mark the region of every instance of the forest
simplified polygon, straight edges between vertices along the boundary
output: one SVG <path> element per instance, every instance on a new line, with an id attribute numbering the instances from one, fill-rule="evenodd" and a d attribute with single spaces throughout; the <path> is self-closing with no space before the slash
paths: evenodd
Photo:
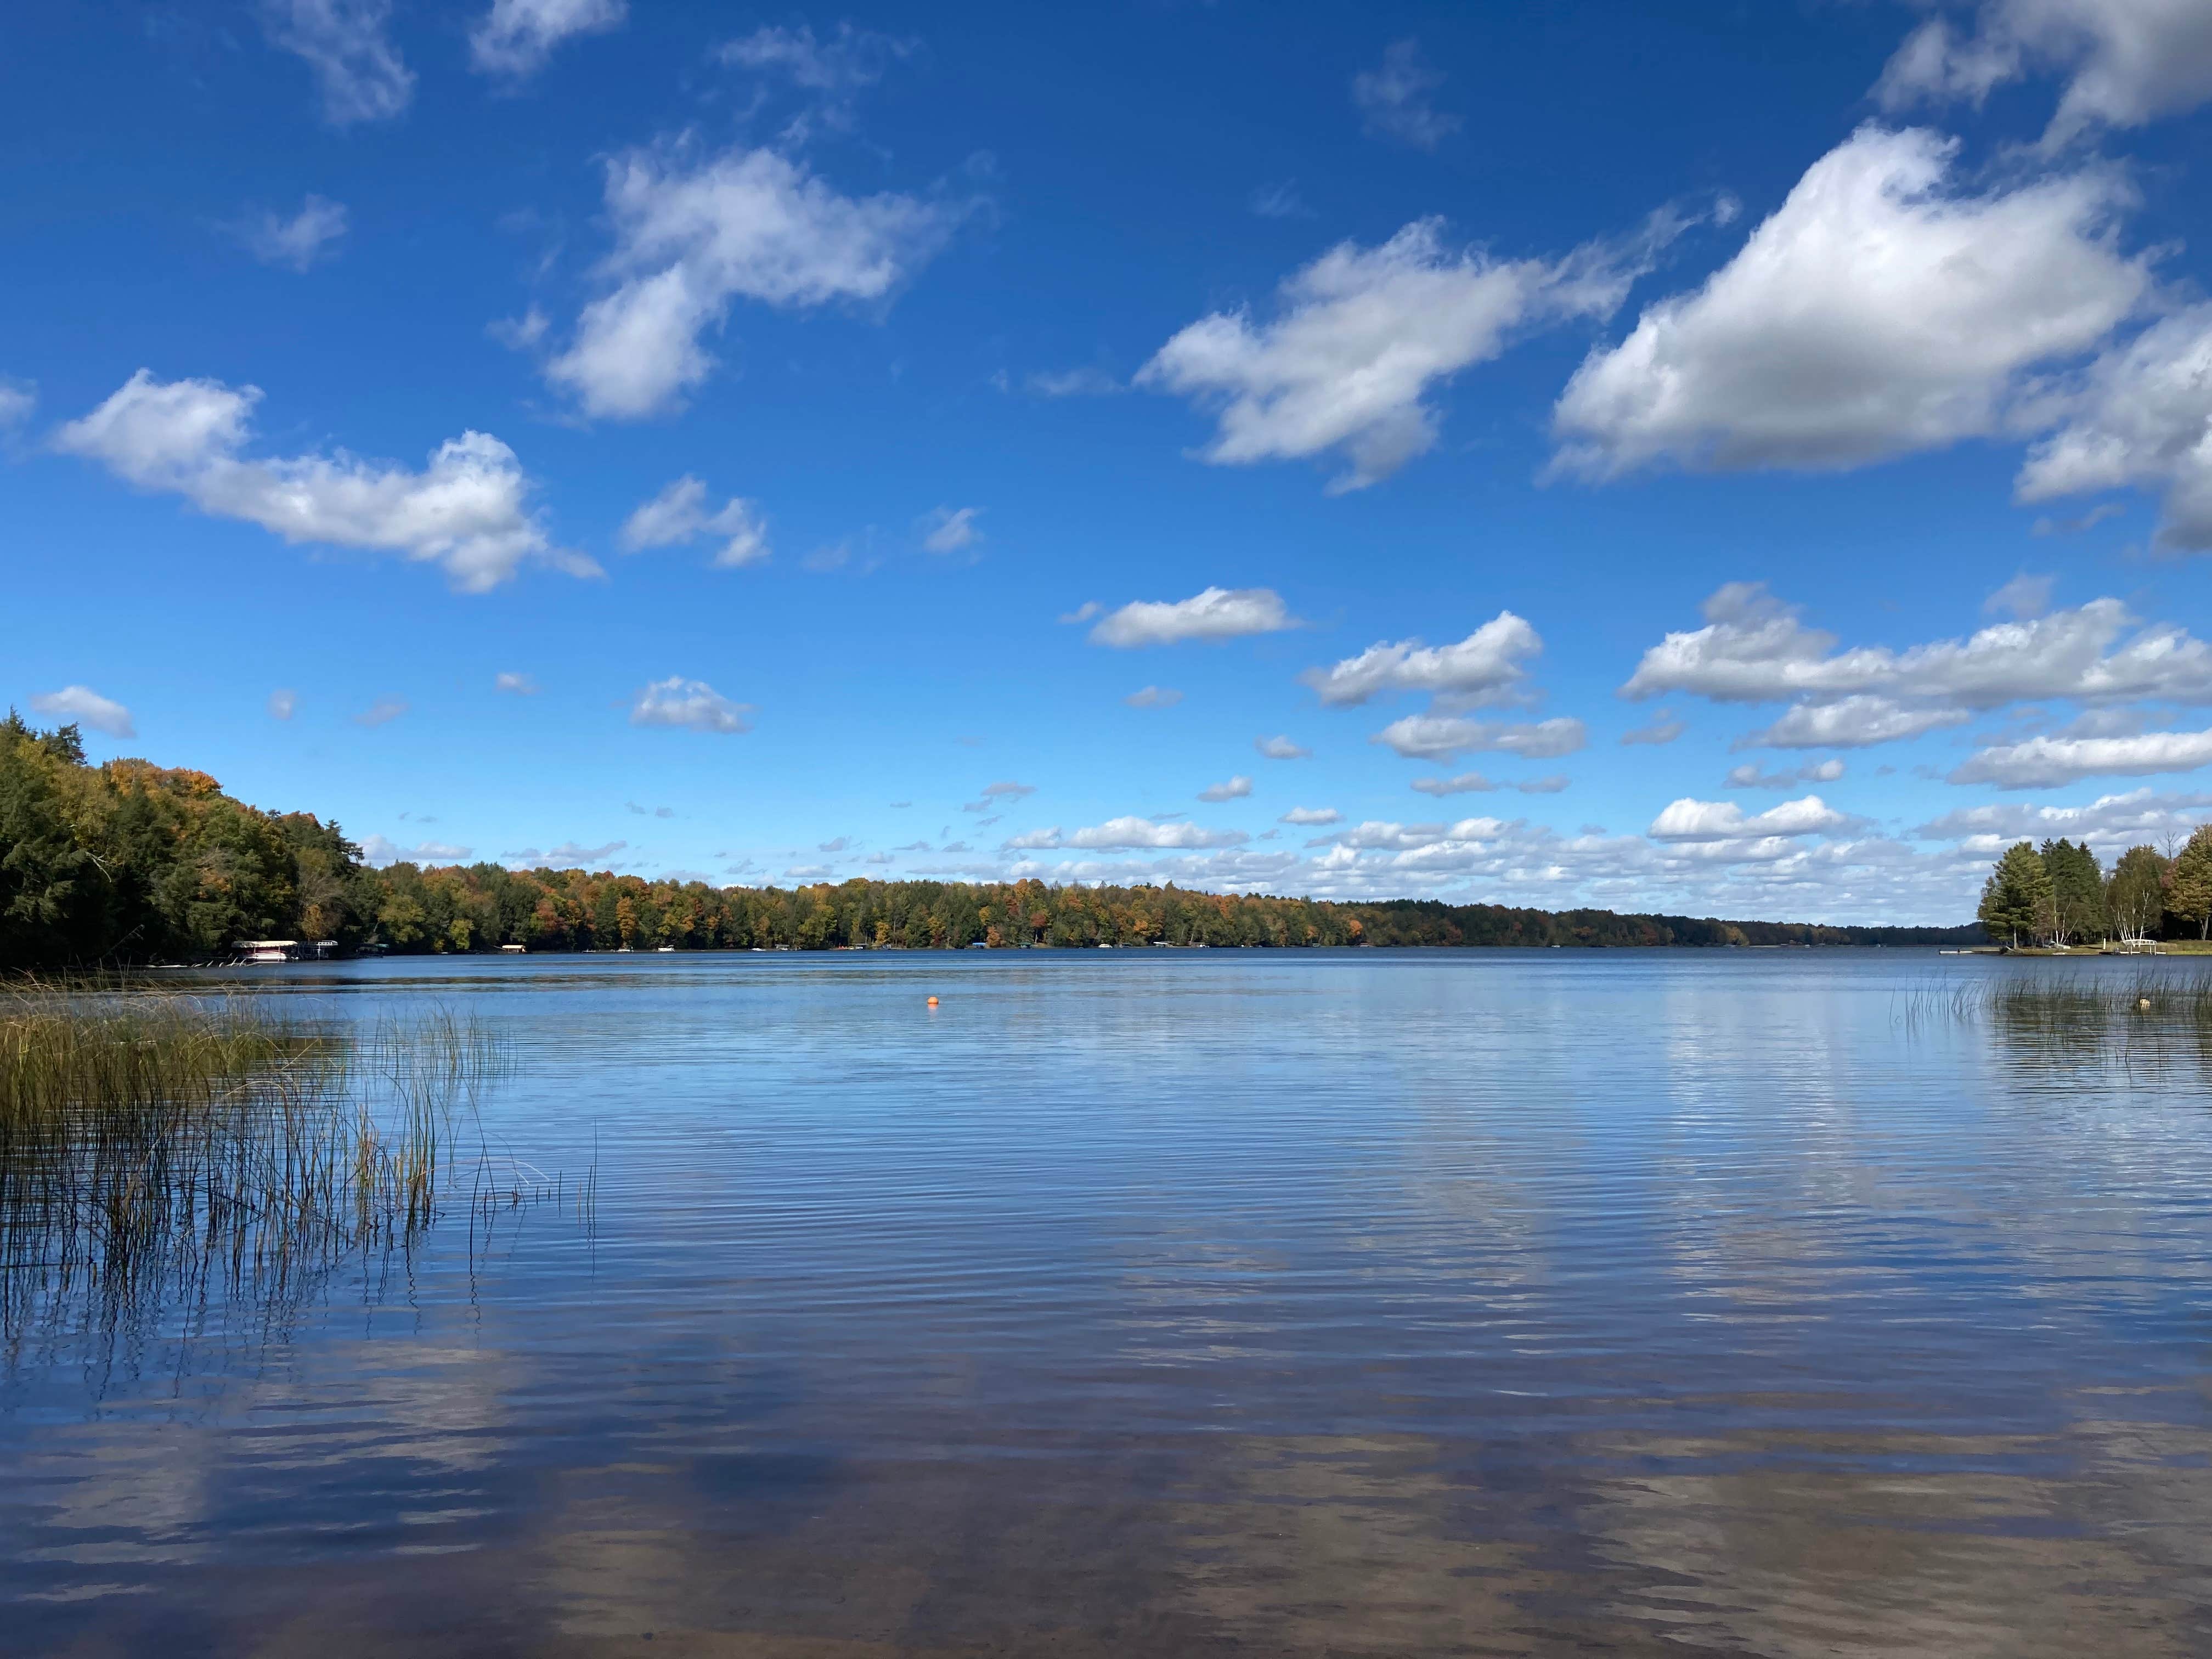
<path id="1" fill-rule="evenodd" d="M 2124 851 L 2106 872 L 2091 848 L 2063 839 L 2014 843 L 2000 856 L 1984 884 L 1977 918 L 1990 940 L 2013 948 L 2114 944 L 2133 947 L 2154 939 L 2204 939 L 2212 935 L 2212 825 L 2201 826 L 2178 848 L 2139 845 Z"/>
<path id="2" fill-rule="evenodd" d="M 544 951 L 1027 947 L 1166 945 L 1188 946 L 1739 946 L 1978 944 L 1983 927 L 1847 927 L 1580 910 L 1563 912 L 1425 900 L 1350 902 L 1158 888 L 853 879 L 787 889 L 728 887 L 579 870 L 514 870 L 491 861 L 451 867 L 368 866 L 338 826 L 305 812 L 269 813 L 230 798 L 207 773 L 126 759 L 88 765 L 75 727 L 39 732 L 11 712 L 0 727 L 0 969 L 14 970 L 224 960 L 245 939 L 332 940 L 343 951 L 468 953 L 516 945 Z"/>

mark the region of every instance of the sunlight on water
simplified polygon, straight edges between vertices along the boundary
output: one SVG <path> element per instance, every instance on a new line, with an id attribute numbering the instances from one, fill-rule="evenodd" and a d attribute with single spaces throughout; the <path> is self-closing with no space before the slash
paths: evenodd
<path id="1" fill-rule="evenodd" d="M 2133 986 L 2130 963 L 2007 963 L 1901 952 L 1127 953 L 431 960 L 278 971 L 260 981 L 324 1018 L 370 1021 L 450 1006 L 494 1031 L 514 1061 L 470 1120 L 466 1169 L 497 1170 L 405 1245 L 347 1257 L 282 1304 L 201 1296 L 9 1333 L 0 1403 L 0 1644 L 9 1652 L 627 1650 L 648 1632 L 681 1653 L 1630 1653 L 2191 1655 L 2211 1643 L 2212 1053 L 2196 1023 L 2107 997 L 2061 1007 L 1989 993 L 2000 981 Z"/>

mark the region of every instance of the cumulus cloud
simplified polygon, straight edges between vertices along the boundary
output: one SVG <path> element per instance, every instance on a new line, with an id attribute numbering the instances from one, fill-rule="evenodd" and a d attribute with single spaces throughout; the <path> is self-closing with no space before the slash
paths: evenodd
<path id="1" fill-rule="evenodd" d="M 1280 596 L 1269 588 L 1232 590 L 1211 586 L 1188 599 L 1174 602 L 1146 601 L 1133 602 L 1097 619 L 1089 635 L 1091 642 L 1123 649 L 1196 641 L 1214 641 L 1289 629 L 1302 625 L 1289 612 Z M 1098 616 L 1100 607 L 1090 605 L 1063 620 L 1080 622 Z"/>
<path id="2" fill-rule="evenodd" d="M 924 520 L 928 526 L 923 543 L 925 550 L 933 554 L 948 555 L 971 549 L 983 538 L 975 520 L 982 509 L 973 506 L 957 509 L 939 507 Z"/>
<path id="3" fill-rule="evenodd" d="M 1146 685 L 1122 700 L 1128 707 L 1143 709 L 1174 707 L 1183 700 L 1183 693 L 1178 690 Z"/>
<path id="4" fill-rule="evenodd" d="M 2091 491 L 2135 486 L 2161 491 L 2165 510 L 2154 541 L 2171 551 L 2212 551 L 2212 305 L 2197 305 L 2162 319 L 2129 343 L 2099 360 L 2053 399 L 2061 423 L 2032 449 L 2016 480 L 2015 495 L 2023 502 L 2038 502 Z"/>
<path id="5" fill-rule="evenodd" d="M 1460 117 L 1435 109 L 1431 99 L 1446 77 L 1423 61 L 1417 41 L 1408 38 L 1389 45 L 1378 68 L 1356 73 L 1352 82 L 1352 96 L 1370 134 L 1388 137 L 1424 150 L 1432 150 L 1462 125 Z"/>
<path id="6" fill-rule="evenodd" d="M 27 422 L 35 410 L 38 403 L 35 385 L 0 376 L 0 433 L 10 431 Z"/>
<path id="7" fill-rule="evenodd" d="M 348 229 L 349 210 L 342 204 L 310 192 L 300 210 L 289 217 L 266 211 L 240 225 L 238 231 L 248 251 L 259 261 L 303 273 L 331 253 Z"/>
<path id="8" fill-rule="evenodd" d="M 1595 350 L 1571 378 L 1555 410 L 1559 469 L 1603 479 L 1659 460 L 1716 469 L 1850 467 L 2002 431 L 2027 373 L 2088 352 L 2143 303 L 2153 285 L 2147 257 L 2124 256 L 2114 243 L 2115 220 L 2133 198 L 2120 174 L 2096 165 L 1971 195 L 1951 186 L 1958 143 L 1927 130 L 1890 131 L 1869 125 L 1814 164 L 1736 257 L 1698 289 L 1654 303 L 1620 346 Z"/>
<path id="9" fill-rule="evenodd" d="M 1538 322 L 1576 316 L 1610 316 L 1658 244 L 1679 231 L 1680 221 L 1659 215 L 1639 239 L 1620 246 L 1591 244 L 1559 259 L 1498 260 L 1479 250 L 1448 248 L 1440 219 L 1416 221 L 1374 249 L 1343 242 L 1283 283 L 1274 318 L 1257 322 L 1249 311 L 1212 313 L 1175 334 L 1139 372 L 1137 384 L 1189 398 L 1217 416 L 1217 431 L 1201 459 L 1229 465 L 1342 453 L 1347 464 L 1328 487 L 1333 494 L 1364 488 L 1389 476 L 1436 442 L 1437 415 L 1425 400 L 1434 387 L 1469 367 L 1498 356 L 1516 331 Z"/>
<path id="10" fill-rule="evenodd" d="M 2039 575 L 2023 573 L 2016 575 L 1998 588 L 1984 603 L 1984 614 L 2010 616 L 2021 620 L 2032 620 L 2049 612 L 2056 579 L 2049 574 Z"/>
<path id="11" fill-rule="evenodd" d="M 1406 717 L 1390 724 L 1370 740 L 1387 745 L 1407 758 L 1442 761 L 1475 751 L 1502 751 L 1529 758 L 1552 758 L 1574 752 L 1586 746 L 1587 729 L 1579 719 L 1558 716 L 1534 723 L 1493 723 L 1458 716 L 1427 714 Z"/>
<path id="12" fill-rule="evenodd" d="M 77 724 L 118 738 L 134 738 L 137 734 L 131 712 L 123 704 L 81 684 L 71 684 L 54 692 L 32 695 L 28 700 L 33 710 L 62 722 Z"/>
<path id="13" fill-rule="evenodd" d="M 312 70 L 322 99 L 325 118 L 334 127 L 393 118 L 404 111 L 411 99 L 415 78 L 390 38 L 392 0 L 269 0 L 262 9 L 270 44 L 304 60 Z"/>
<path id="14" fill-rule="evenodd" d="M 1224 782 L 1214 784 L 1200 792 L 1197 799 L 1202 802 L 1217 803 L 1250 796 L 1253 792 L 1253 780 L 1247 775 L 1237 775 Z"/>
<path id="15" fill-rule="evenodd" d="M 632 512 L 618 533 L 618 544 L 627 554 L 668 545 L 688 544 L 704 536 L 721 543 L 711 562 L 718 568 L 736 568 L 765 562 L 770 556 L 766 521 L 753 501 L 732 496 L 721 507 L 708 511 L 704 482 L 687 473 Z"/>
<path id="16" fill-rule="evenodd" d="M 380 868 L 401 862 L 428 866 L 458 864 L 471 857 L 472 848 L 428 841 L 412 847 L 404 846 L 380 834 L 371 834 L 360 842 L 363 861 L 372 866 Z"/>
<path id="17" fill-rule="evenodd" d="M 355 724 L 372 729 L 388 724 L 409 713 L 410 706 L 405 699 L 386 696 L 377 698 L 367 709 L 353 717 Z"/>
<path id="18" fill-rule="evenodd" d="M 1004 844 L 1006 850 L 1030 850 L 1063 848 L 1101 851 L 1151 848 L 1211 848 L 1241 845 L 1249 839 L 1243 831 L 1208 830 L 1187 822 L 1163 822 L 1127 815 L 1065 835 L 1057 826 L 1012 838 Z"/>
<path id="19" fill-rule="evenodd" d="M 1388 691 L 1425 690 L 1467 708 L 1513 696 L 1526 675 L 1525 661 L 1542 651 L 1542 641 L 1531 624 L 1510 611 L 1503 611 L 1456 644 L 1430 648 L 1417 639 L 1377 644 L 1325 670 L 1315 667 L 1300 677 L 1328 707 L 1355 706 Z"/>
<path id="20" fill-rule="evenodd" d="M 2212 793 L 2160 794 L 2147 786 L 2123 793 L 2104 795 L 2085 806 L 2033 805 L 2022 803 L 1999 803 L 1954 810 L 1914 829 L 1916 838 L 1966 842 L 1972 852 L 1993 854 L 2018 840 L 2066 837 L 2109 848 L 2160 842 L 2170 836 L 2185 837 L 2212 810 Z"/>
<path id="21" fill-rule="evenodd" d="M 2191 0 L 1984 0 L 1971 29 L 1961 31 L 1946 15 L 1931 18 L 1913 33 L 1887 64 L 1875 92 L 1884 106 L 1897 110 L 1919 102 L 1957 100 L 1978 106 L 1996 87 L 2045 70 L 2069 76 L 2048 136 L 2055 141 L 2096 123 L 2131 127 L 2190 109 L 2212 95 L 2212 13 Z"/>
<path id="22" fill-rule="evenodd" d="M 1304 827 L 1332 825 L 1341 821 L 1342 814 L 1334 808 L 1310 808 L 1294 807 L 1282 815 L 1278 821 L 1284 824 Z"/>
<path id="23" fill-rule="evenodd" d="M 519 80 L 535 74 L 544 66 L 556 47 L 570 38 L 619 28 L 628 15 L 626 0 L 493 0 L 493 4 L 470 34 L 471 63 L 478 71 Z"/>
<path id="24" fill-rule="evenodd" d="M 2142 699 L 2212 703 L 2212 647 L 2172 624 L 2144 624 L 2118 599 L 2097 599 L 2078 607 L 1990 625 L 1964 639 L 1943 640 L 1898 650 L 1876 646 L 1840 649 L 1835 635 L 1805 625 L 1798 611 L 1776 599 L 1760 585 L 1735 583 L 1717 590 L 1704 605 L 1706 627 L 1670 634 L 1646 652 L 1620 694 L 1635 698 L 1683 692 L 1729 702 L 1794 702 L 1775 724 L 1741 740 L 1741 745 L 1794 748 L 1863 746 L 1905 738 L 1965 722 L 1972 713 L 2023 701 L 2061 698 L 2105 703 Z"/>
<path id="25" fill-rule="evenodd" d="M 1670 744 L 1679 738 L 1687 728 L 1686 723 L 1676 718 L 1667 709 L 1662 708 L 1656 712 L 1654 718 L 1644 726 L 1623 733 L 1620 740 L 1622 746 L 1646 745 L 1659 746 Z"/>
<path id="26" fill-rule="evenodd" d="M 2212 730 L 2192 732 L 2159 732 L 2124 737 L 2083 738 L 2045 735 L 1982 749 L 1948 774 L 1946 781 L 1957 784 L 1989 784 L 2005 790 L 2063 785 L 2094 776 L 2129 776 L 2190 771 L 2212 762 Z"/>
<path id="27" fill-rule="evenodd" d="M 436 563 L 459 591 L 482 593 L 509 580 L 525 562 L 541 562 L 577 575 L 599 574 L 592 561 L 552 544 L 531 501 L 532 486 L 509 447 L 488 434 L 469 431 L 439 446 L 421 471 L 364 460 L 343 452 L 253 460 L 242 457 L 259 390 L 200 379 L 161 382 L 143 368 L 97 409 L 58 429 L 55 448 L 98 461 L 137 488 L 176 492 L 204 513 L 257 524 L 288 541 L 394 553 L 411 562 Z"/>
<path id="28" fill-rule="evenodd" d="M 282 721 L 289 721 L 296 712 L 298 701 L 296 693 L 289 688 L 281 688 L 271 692 L 266 701 L 265 708 L 270 717 Z"/>
<path id="29" fill-rule="evenodd" d="M 533 677 L 526 673 L 510 672 L 501 672 L 495 676 L 495 689 L 497 692 L 529 696 L 537 694 L 540 689 Z"/>
<path id="30" fill-rule="evenodd" d="M 733 149 L 701 158 L 687 145 L 629 151 L 606 163 L 605 204 L 617 242 L 599 272 L 610 290 L 585 307 L 568 348 L 548 364 L 547 374 L 593 416 L 634 420 L 673 409 L 715 366 L 701 337 L 722 325 L 733 301 L 742 298 L 793 311 L 838 302 L 882 302 L 943 246 L 962 214 L 961 209 L 887 191 L 864 198 L 845 197 L 793 159 L 769 149 Z"/>
<path id="31" fill-rule="evenodd" d="M 1850 827 L 1855 820 L 1827 805 L 1818 795 L 1784 802 L 1756 816 L 1747 814 L 1740 805 L 1731 801 L 1711 802 L 1688 798 L 1677 799 L 1660 813 L 1646 832 L 1655 840 L 1679 842 L 1714 842 L 1765 837 L 1795 837 L 1814 834 L 1829 834 Z"/>
<path id="32" fill-rule="evenodd" d="M 1274 760 L 1295 760 L 1310 757 L 1312 750 L 1298 744 L 1284 734 L 1255 738 L 1255 750 L 1264 757 Z"/>
<path id="33" fill-rule="evenodd" d="M 633 700 L 629 719 L 633 726 L 669 727 L 723 734 L 744 733 L 751 730 L 750 716 L 757 711 L 754 705 L 737 703 L 720 695 L 703 681 L 672 677 L 647 685 Z"/>

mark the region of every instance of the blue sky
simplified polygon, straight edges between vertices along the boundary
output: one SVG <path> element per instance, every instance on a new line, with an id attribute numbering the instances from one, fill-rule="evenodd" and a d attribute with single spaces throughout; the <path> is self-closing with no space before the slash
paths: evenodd
<path id="1" fill-rule="evenodd" d="M 2212 9 L 2158 0 L 1511 8 L 1150 3 L 775 11 L 636 0 L 270 0 L 265 4 L 39 8 L 0 25 L 0 179 L 15 255 L 0 273 L 9 613 L 3 695 L 40 718 L 82 720 L 94 752 L 202 768 L 254 803 L 334 816 L 376 856 L 567 862 L 752 884 L 862 874 L 1008 875 L 1846 921 L 1962 919 L 1996 848 L 2018 835 L 2084 835 L 2106 854 L 2212 818 L 2212 647 L 2201 554 L 2212 549 L 2212 309 L 2204 301 Z"/>

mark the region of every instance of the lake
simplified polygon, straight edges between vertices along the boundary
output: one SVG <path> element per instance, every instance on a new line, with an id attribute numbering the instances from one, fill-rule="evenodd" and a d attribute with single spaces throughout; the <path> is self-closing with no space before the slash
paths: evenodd
<path id="1" fill-rule="evenodd" d="M 337 1021 L 441 1003 L 493 1026 L 516 1057 L 462 1137 L 522 1201 L 452 1206 L 416 1244 L 292 1288 L 107 1315 L 55 1304 L 17 1322 L 0 1380 L 0 1649 L 9 1652 L 861 1656 L 1283 1654 L 2197 1655 L 2212 1644 L 2212 1073 L 2187 1041 L 2125 1053 L 1942 1010 L 1939 991 L 2006 975 L 2131 982 L 2137 964 L 1936 957 L 1932 951 L 1129 951 L 419 958 L 202 976 L 276 990 Z"/>

